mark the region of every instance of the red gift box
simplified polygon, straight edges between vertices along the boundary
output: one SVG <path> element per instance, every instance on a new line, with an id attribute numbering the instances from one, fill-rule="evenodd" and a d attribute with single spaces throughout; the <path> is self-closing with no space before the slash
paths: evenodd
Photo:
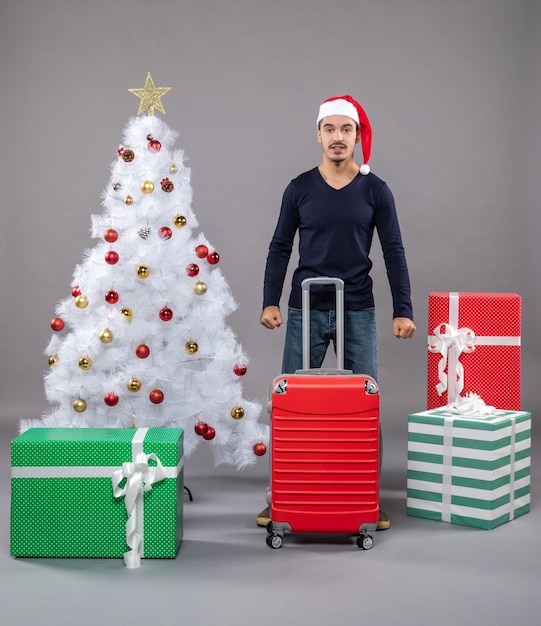
<path id="1" fill-rule="evenodd" d="M 434 409 L 451 403 L 470 392 L 478 394 L 487 405 L 501 409 L 520 411 L 520 370 L 521 296 L 509 293 L 435 292 L 429 294 L 428 307 L 428 342 L 427 409 Z"/>

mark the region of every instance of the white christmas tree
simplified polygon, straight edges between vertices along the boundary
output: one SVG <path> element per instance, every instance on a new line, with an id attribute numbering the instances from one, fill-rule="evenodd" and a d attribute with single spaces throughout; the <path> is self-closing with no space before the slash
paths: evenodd
<path id="1" fill-rule="evenodd" d="M 247 372 L 248 358 L 225 319 L 237 306 L 219 266 L 220 255 L 197 229 L 198 223 L 191 207 L 192 193 L 189 168 L 185 167 L 183 151 L 173 147 L 177 136 L 154 112 L 155 108 L 165 114 L 160 98 L 171 88 L 156 88 L 149 72 L 144 89 L 129 89 L 141 99 L 138 116 L 128 122 L 116 160 L 111 165 L 111 178 L 103 194 L 104 213 L 92 216 L 92 237 L 99 240 L 74 270 L 71 296 L 60 302 L 50 326 L 55 331 L 45 351 L 49 358 L 49 370 L 45 377 L 45 391 L 52 408 L 36 422 L 22 422 L 22 429 L 37 425 L 45 427 L 184 427 L 186 457 L 204 440 L 210 444 L 216 465 L 226 463 L 241 468 L 252 464 L 266 451 L 269 427 L 258 422 L 262 406 L 243 397 L 242 378 Z"/>

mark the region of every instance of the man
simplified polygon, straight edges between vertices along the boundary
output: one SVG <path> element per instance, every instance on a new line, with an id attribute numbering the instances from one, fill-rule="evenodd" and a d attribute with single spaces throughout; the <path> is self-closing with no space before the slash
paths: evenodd
<path id="1" fill-rule="evenodd" d="M 298 176 L 286 188 L 276 229 L 269 247 L 264 280 L 264 299 L 260 323 L 270 330 L 279 327 L 283 321 L 279 304 L 295 235 L 299 232 L 299 262 L 293 276 L 288 306 L 287 326 L 281 373 L 292 373 L 302 368 L 301 282 L 305 277 L 330 276 L 342 278 L 345 284 L 345 337 L 344 366 L 355 373 L 369 375 L 377 380 L 377 344 L 374 302 L 370 272 L 372 263 L 369 257 L 374 230 L 379 234 L 393 302 L 393 333 L 396 338 L 411 338 L 416 330 L 413 320 L 409 276 L 393 196 L 386 183 L 372 173 L 368 164 L 371 150 L 372 130 L 367 116 L 360 104 L 349 95 L 331 97 L 321 104 L 317 120 L 317 137 L 322 149 L 322 160 L 319 166 Z M 335 341 L 334 292 L 332 288 L 321 286 L 311 288 L 311 342 L 310 367 L 320 367 L 331 339 Z M 355 145 L 361 142 L 364 163 L 359 167 L 354 158 Z M 257 518 L 257 525 L 266 526 L 270 520 L 268 507 Z M 387 517 L 381 510 L 378 531 L 391 526 Z"/>

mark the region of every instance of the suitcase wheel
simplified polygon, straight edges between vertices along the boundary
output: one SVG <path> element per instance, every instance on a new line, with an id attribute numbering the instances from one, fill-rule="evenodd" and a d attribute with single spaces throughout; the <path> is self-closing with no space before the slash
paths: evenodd
<path id="1" fill-rule="evenodd" d="M 277 549 L 281 548 L 283 544 L 283 537 L 277 534 L 269 534 L 266 538 L 267 545 L 273 549 Z"/>
<path id="2" fill-rule="evenodd" d="M 356 541 L 358 547 L 363 549 L 364 550 L 368 550 L 372 548 L 373 546 L 373 537 L 367 534 L 361 534 L 357 536 Z"/>

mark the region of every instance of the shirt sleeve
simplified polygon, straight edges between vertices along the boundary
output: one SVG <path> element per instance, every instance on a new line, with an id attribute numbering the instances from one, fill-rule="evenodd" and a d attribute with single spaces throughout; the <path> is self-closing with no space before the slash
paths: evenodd
<path id="1" fill-rule="evenodd" d="M 393 194 L 385 183 L 381 189 L 376 199 L 376 211 L 375 215 L 376 227 L 381 245 L 393 302 L 393 318 L 400 317 L 405 317 L 413 320 L 413 309 L 411 299 L 411 289 L 408 269 Z"/>
<path id="2" fill-rule="evenodd" d="M 276 228 L 269 247 L 264 277 L 263 300 L 263 307 L 274 305 L 279 306 L 286 274 L 299 221 L 294 184 L 290 183 L 284 191 L 280 213 Z"/>

